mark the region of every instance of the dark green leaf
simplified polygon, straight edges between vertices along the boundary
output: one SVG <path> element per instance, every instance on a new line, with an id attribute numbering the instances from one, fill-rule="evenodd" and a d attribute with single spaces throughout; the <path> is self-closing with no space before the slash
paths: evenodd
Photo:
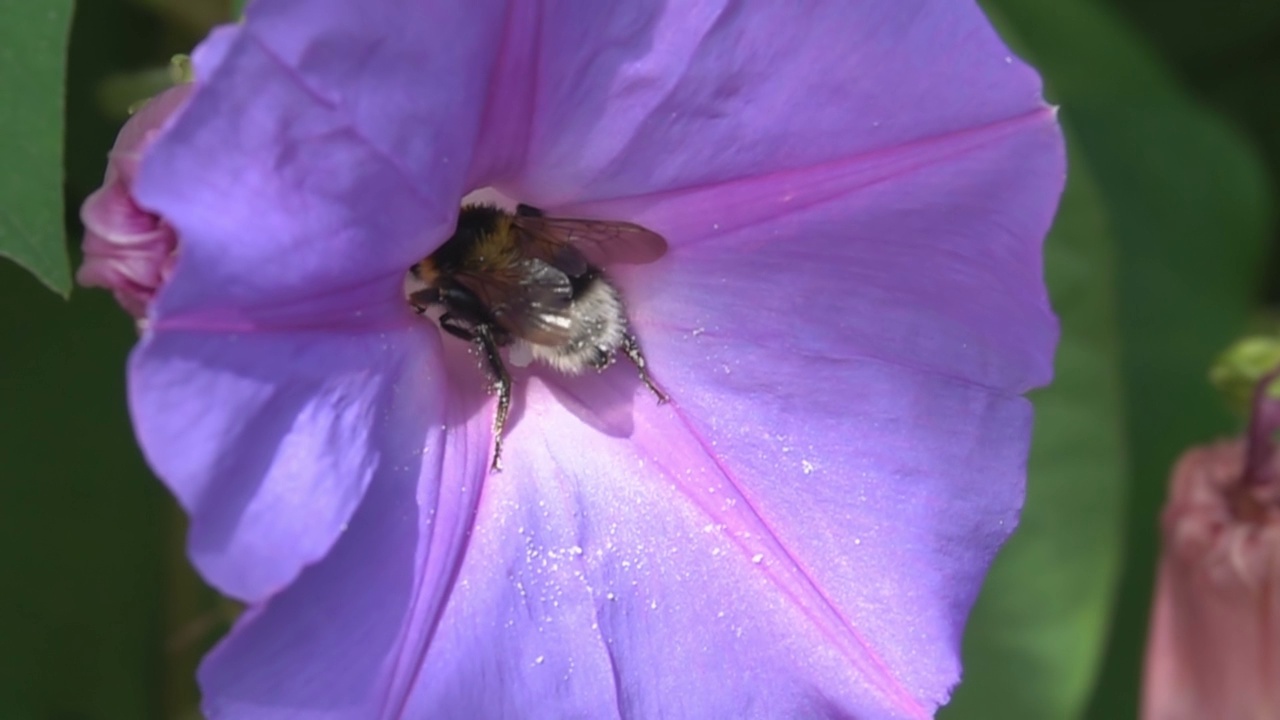
<path id="1" fill-rule="evenodd" d="M 12 266 L 0 262 L 0 336 L 9 340 L 0 360 L 0 455 L 4 460 L 4 481 L 0 483 L 0 565 L 5 579 L 4 612 L 0 614 L 0 708 L 26 707 L 33 718 L 80 718 L 87 720 L 160 717 L 159 698 L 154 691 L 165 663 L 162 569 L 165 514 L 171 502 L 143 465 L 130 431 L 124 404 L 123 362 L 134 335 L 129 321 L 105 292 L 86 293 L 84 299 L 70 304 L 38 291 L 36 283 Z"/>
<path id="2" fill-rule="evenodd" d="M 1271 0 L 1250 0 L 1224 3 L 1219 0 L 1112 0 L 1113 4 L 1148 38 L 1164 51 L 1191 65 L 1199 65 L 1202 72 L 1207 69 L 1205 61 L 1244 51 L 1252 54 L 1269 46 L 1274 48 L 1276 32 L 1280 29 L 1280 4 Z"/>
<path id="3" fill-rule="evenodd" d="M 37 283 L 9 264 L 0 264 L 0 338 L 20 339 L 0 354 L 0 454 L 5 463 L 0 489 L 0 572 L 6 580 L 0 622 L 0 718 L 103 720 L 179 720 L 196 717 L 195 664 L 216 636 L 226 631 L 231 616 L 194 575 L 185 556 L 183 514 L 145 466 L 132 435 L 125 402 L 124 363 L 136 335 L 131 322 L 105 291 L 85 292 L 70 304 L 38 290 Z"/>
<path id="4" fill-rule="evenodd" d="M 1210 360 L 1244 324 L 1264 225 L 1264 178 L 1245 145 L 1216 118 L 1185 97 L 1153 55 L 1103 8 L 1085 1 L 1046 4 L 1040 0 L 989 0 L 1019 52 L 1043 71 L 1049 96 L 1061 104 L 1072 152 L 1069 188 L 1048 248 L 1048 281 L 1064 326 L 1055 386 L 1037 396 L 1037 426 L 1023 526 L 999 559 L 975 613 L 966 642 L 966 680 L 942 718 L 1135 718 L 1140 665 L 1156 550 L 1155 519 L 1163 497 L 1165 473 L 1179 449 L 1229 429 L 1228 419 L 1205 380 Z M 1125 567 L 1117 603 L 1116 580 L 1120 563 Z M 1119 319 L 1118 356 L 1111 323 Z M 1098 677 L 1105 679 L 1090 699 Z"/>
<path id="5" fill-rule="evenodd" d="M 1270 219 L 1265 209 L 1266 179 L 1251 150 L 1217 119 L 1201 111 L 1162 102 L 1136 103 L 1117 107 L 1082 105 L 1072 115 L 1107 202 L 1119 245 L 1121 327 L 1124 335 L 1124 373 L 1129 414 L 1128 433 L 1134 459 L 1125 574 L 1110 649 L 1091 719 L 1136 717 L 1142 654 L 1158 547 L 1157 523 L 1169 469 L 1182 450 L 1236 429 L 1225 403 L 1209 385 L 1206 373 L 1215 356 L 1244 331 L 1258 282 L 1262 244 Z"/>
<path id="6" fill-rule="evenodd" d="M 63 127 L 66 47 L 73 0 L 0 0 L 0 88 L 4 89 L 5 99 L 0 105 L 0 254 L 24 266 L 53 290 L 65 296 L 70 292 L 71 279 L 63 226 Z"/>

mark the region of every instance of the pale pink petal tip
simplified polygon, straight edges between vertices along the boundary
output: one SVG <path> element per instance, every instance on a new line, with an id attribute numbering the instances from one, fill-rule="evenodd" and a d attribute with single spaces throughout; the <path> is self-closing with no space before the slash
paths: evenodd
<path id="1" fill-rule="evenodd" d="M 133 198 L 133 182 L 141 156 L 156 138 L 169 119 L 184 103 L 191 90 L 191 84 L 184 84 L 169 89 L 152 99 L 125 123 L 110 154 L 103 186 L 88 197 L 80 210 L 85 228 L 83 246 L 84 260 L 76 275 L 77 282 L 84 286 L 101 287 L 111 290 L 122 307 L 137 319 L 143 317 L 158 288 L 166 281 L 172 268 L 177 239 L 173 229 L 159 216 L 139 206 Z"/>
<path id="2" fill-rule="evenodd" d="M 1245 486 L 1246 448 L 1242 441 L 1226 441 L 1188 451 L 1175 468 L 1162 523 L 1163 545 L 1146 660 L 1142 719 L 1147 720 L 1251 720 L 1280 717 L 1280 506 L 1275 501 L 1274 488 L 1262 485 Z"/>

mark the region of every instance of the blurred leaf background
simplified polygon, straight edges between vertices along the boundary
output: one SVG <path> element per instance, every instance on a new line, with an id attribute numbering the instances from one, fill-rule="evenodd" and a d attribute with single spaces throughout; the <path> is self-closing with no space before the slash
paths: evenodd
<path id="1" fill-rule="evenodd" d="M 1036 394 L 1037 428 L 1023 526 L 997 562 L 966 637 L 966 678 L 943 720 L 1135 718 L 1165 474 L 1180 450 L 1237 428 L 1204 379 L 1211 358 L 1280 296 L 1276 216 L 1280 170 L 1280 0 L 981 0 L 1006 39 L 1042 72 L 1068 136 L 1072 172 L 1047 250 L 1047 279 L 1064 327 L 1055 385 Z M 0 455 L 7 481 L 0 483 L 0 576 L 6 578 L 5 610 L 0 617 L 0 719 L 197 718 L 194 665 L 227 624 L 229 612 L 192 574 L 182 554 L 182 516 L 147 470 L 132 440 L 124 399 L 123 365 L 135 333 L 107 293 L 76 291 L 69 304 L 40 285 L 66 292 L 81 232 L 75 209 L 100 182 L 107 152 L 130 103 L 153 92 L 172 54 L 188 51 L 210 26 L 234 16 L 233 0 L 85 0 L 78 4 L 66 38 L 70 0 L 0 0 L 0 84 L 10 96 L 0 118 L 0 251 L 36 273 L 0 262 L 0 336 L 9 339 L 0 361 Z M 68 45 L 65 96 L 60 92 L 62 45 Z M 67 255 L 49 239 L 65 226 Z M 62 197 L 49 167 L 66 169 Z"/>

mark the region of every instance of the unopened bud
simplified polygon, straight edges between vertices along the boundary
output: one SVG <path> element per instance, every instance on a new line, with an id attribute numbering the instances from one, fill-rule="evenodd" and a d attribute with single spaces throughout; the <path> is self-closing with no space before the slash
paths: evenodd
<path id="1" fill-rule="evenodd" d="M 81 217 L 86 229 L 83 245 L 84 258 L 75 278 L 81 285 L 103 287 L 111 290 L 122 307 L 136 318 L 144 318 L 149 304 L 171 271 L 178 241 L 173 230 L 161 217 L 138 206 L 133 197 L 132 188 L 141 158 L 171 117 L 185 102 L 194 86 L 184 84 L 170 88 L 148 101 L 123 126 L 110 153 L 103 186 L 88 197 L 81 208 Z"/>

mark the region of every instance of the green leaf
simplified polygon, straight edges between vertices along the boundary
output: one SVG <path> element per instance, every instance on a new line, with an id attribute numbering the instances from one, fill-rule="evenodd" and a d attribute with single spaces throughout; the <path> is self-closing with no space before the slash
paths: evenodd
<path id="1" fill-rule="evenodd" d="M 1186 448 L 1237 430 L 1226 404 L 1208 383 L 1207 372 L 1215 357 L 1246 328 L 1255 294 L 1270 217 L 1266 209 L 1267 180 L 1250 147 L 1214 116 L 1194 107 L 1159 101 L 1108 107 L 1083 104 L 1073 115 L 1107 202 L 1119 243 L 1120 307 L 1129 438 L 1134 460 L 1125 573 L 1110 649 L 1091 719 L 1136 717 L 1140 684 L 1140 669 L 1158 549 L 1158 518 L 1171 465 Z"/>
<path id="2" fill-rule="evenodd" d="M 989 0 L 986 5 L 1018 52 L 1043 71 L 1049 97 L 1060 103 L 1071 152 L 1068 191 L 1047 248 L 1047 280 L 1064 328 L 1054 386 L 1036 396 L 1037 422 L 1023 525 L 1000 556 L 973 616 L 965 644 L 966 678 L 943 720 L 1021 718 L 1134 718 L 1137 714 L 1141 659 L 1156 555 L 1156 523 L 1168 469 L 1180 449 L 1230 429 L 1229 419 L 1205 378 L 1210 361 L 1244 325 L 1265 227 L 1264 179 L 1248 148 L 1216 118 L 1187 98 L 1149 51 L 1101 7 L 1086 0 L 1048 4 L 1041 0 Z"/>
<path id="3" fill-rule="evenodd" d="M 1227 71 L 1233 73 L 1239 70 L 1239 59 L 1254 60 L 1269 47 L 1274 48 L 1275 34 L 1280 28 L 1280 3 L 1263 0 L 1224 3 L 1219 0 L 1112 0 L 1113 4 L 1148 38 L 1164 52 L 1176 56 L 1180 63 L 1197 74 Z M 1234 62 L 1221 63 L 1229 55 L 1237 55 Z"/>
<path id="4" fill-rule="evenodd" d="M 5 100 L 0 106 L 0 256 L 8 257 L 28 269 L 48 287 L 66 297 L 70 293 L 71 281 L 63 224 L 63 131 L 66 52 L 73 0 L 0 0 L 0 88 L 4 88 Z"/>
<path id="5" fill-rule="evenodd" d="M 0 708 L 26 708 L 32 718 L 158 718 L 154 688 L 164 667 L 165 616 L 161 604 L 164 520 L 170 502 L 143 464 L 130 430 L 124 401 L 124 359 L 135 334 L 107 292 L 88 293 L 72 304 L 38 291 L 37 283 L 15 267 L 0 262 L 0 336 L 9 341 L 0 358 L 0 453 L 4 461 L 4 481 L 0 483 L 0 562 L 6 581 L 4 613 L 0 613 Z"/>
<path id="6" fill-rule="evenodd" d="M 195 666 L 214 638 L 226 631 L 231 615 L 195 575 L 185 555 L 183 512 L 145 466 L 132 432 L 125 401 L 125 361 L 136 336 L 132 321 L 105 291 L 85 292 L 70 304 L 40 290 L 36 281 L 14 266 L 0 263 L 0 336 L 13 341 L 0 356 L 0 453 L 4 461 L 0 495 L 0 566 L 4 573 L 4 612 L 0 613 L 0 718 L 99 720 L 196 717 Z M 41 378 L 55 378 L 56 393 Z"/>
<path id="7" fill-rule="evenodd" d="M 1030 460 L 1028 495 L 1019 529 L 997 559 L 970 622 L 965 645 L 965 678 L 952 703 L 939 714 L 944 720 L 1063 719 L 1078 717 L 1092 687 L 1094 666 L 1100 656 L 1119 568 L 1124 479 L 1126 463 L 1121 414 L 1121 384 L 1114 287 L 1114 250 L 1105 210 L 1088 165 L 1078 152 L 1071 152 L 1068 184 L 1046 249 L 1047 279 L 1062 329 L 1053 385 L 1033 395 L 1036 411 L 1035 440 Z M 1069 147 L 1077 147 L 1074 136 L 1068 135 Z"/>

